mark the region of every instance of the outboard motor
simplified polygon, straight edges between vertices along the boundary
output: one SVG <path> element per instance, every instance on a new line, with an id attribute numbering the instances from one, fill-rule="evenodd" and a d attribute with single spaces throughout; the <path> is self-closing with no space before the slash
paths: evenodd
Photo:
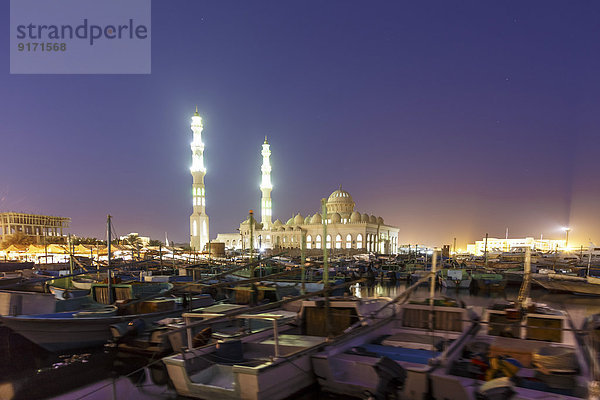
<path id="1" fill-rule="evenodd" d="M 376 399 L 393 399 L 398 398 L 398 394 L 404 386 L 407 374 L 404 368 L 390 358 L 382 356 L 374 366 L 374 368 L 379 378 L 378 386 L 377 386 L 376 391 L 372 396 Z"/>

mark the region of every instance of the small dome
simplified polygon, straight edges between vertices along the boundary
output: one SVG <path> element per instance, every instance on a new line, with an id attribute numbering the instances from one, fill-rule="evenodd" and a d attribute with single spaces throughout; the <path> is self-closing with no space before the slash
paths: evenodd
<path id="1" fill-rule="evenodd" d="M 286 223 L 286 225 L 290 226 L 293 225 L 294 221 L 293 217 L 289 219 Z"/>
<path id="2" fill-rule="evenodd" d="M 353 223 L 360 223 L 361 221 L 361 215 L 359 212 L 355 211 L 351 214 L 350 218 L 350 222 Z"/>
<path id="3" fill-rule="evenodd" d="M 322 218 L 320 214 L 318 213 L 316 213 L 311 219 L 311 223 L 314 224 L 321 224 L 322 222 Z"/>
<path id="4" fill-rule="evenodd" d="M 372 214 L 369 218 L 369 222 L 373 224 L 377 224 L 377 218 L 373 215 Z"/>
<path id="5" fill-rule="evenodd" d="M 361 222 L 365 222 L 368 223 L 370 219 L 368 214 L 364 213 L 366 214 L 362 214 L 361 218 Z"/>
<path id="6" fill-rule="evenodd" d="M 278 219 L 276 219 L 273 225 L 276 226 L 281 226 L 283 225 L 282 222 Z"/>
<path id="7" fill-rule="evenodd" d="M 383 225 L 384 223 L 384 221 L 382 217 L 378 217 L 377 219 L 377 223 L 380 225 Z"/>
<path id="8" fill-rule="evenodd" d="M 294 218 L 294 224 L 299 225 L 303 224 L 304 223 L 304 219 L 299 212 Z"/>
<path id="9" fill-rule="evenodd" d="M 334 223 L 341 223 L 341 218 L 340 214 L 336 212 L 331 215 L 331 222 Z"/>

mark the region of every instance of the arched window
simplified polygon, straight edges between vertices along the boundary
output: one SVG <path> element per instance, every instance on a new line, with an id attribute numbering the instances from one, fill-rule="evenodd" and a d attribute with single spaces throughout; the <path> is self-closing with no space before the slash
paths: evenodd
<path id="1" fill-rule="evenodd" d="M 352 247 L 352 236 L 351 234 L 347 234 L 346 239 L 346 247 L 347 249 L 351 249 Z"/>
<path id="2" fill-rule="evenodd" d="M 356 238 L 357 245 L 357 249 L 362 249 L 363 247 L 363 238 L 362 234 L 359 233 Z"/>
<path id="3" fill-rule="evenodd" d="M 327 249 L 331 249 L 331 239 L 332 241 L 331 235 L 328 234 L 326 238 L 326 247 Z"/>
<path id="4" fill-rule="evenodd" d="M 193 236 L 198 236 L 198 232 L 197 221 L 194 220 L 193 223 Z"/>
<path id="5" fill-rule="evenodd" d="M 340 234 L 339 233 L 336 237 L 336 245 L 335 243 L 336 249 L 341 249 L 342 247 L 342 238 Z"/>
<path id="6" fill-rule="evenodd" d="M 317 235 L 316 238 L 316 247 L 317 249 L 321 249 L 322 243 L 321 245 L 322 240 L 321 235 Z"/>
<path id="7" fill-rule="evenodd" d="M 228 240 L 226 240 L 226 247 L 229 247 L 230 241 Z"/>
<path id="8" fill-rule="evenodd" d="M 312 237 L 311 235 L 307 235 L 306 238 L 306 248 L 308 249 L 312 249 Z"/>

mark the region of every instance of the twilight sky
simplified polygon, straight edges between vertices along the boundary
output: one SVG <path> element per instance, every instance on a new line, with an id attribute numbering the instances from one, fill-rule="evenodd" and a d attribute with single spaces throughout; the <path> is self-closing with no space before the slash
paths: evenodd
<path id="1" fill-rule="evenodd" d="M 570 225 L 572 241 L 586 245 L 589 237 L 600 245 L 600 3 L 596 1 L 324 1 L 152 1 L 152 75 L 9 75 L 9 1 L 1 2 L 0 102 L 0 211 L 21 211 L 71 217 L 74 235 L 103 237 L 106 214 L 112 214 L 118 235 L 133 231 L 162 240 L 188 241 L 191 208 L 190 118 L 197 104 L 204 123 L 207 207 L 211 235 L 233 231 L 251 208 L 259 213 L 261 145 L 266 134 L 271 142 L 274 217 L 284 221 L 297 212 L 315 214 L 321 199 L 341 185 L 352 194 L 359 211 L 377 215 L 400 228 L 399 242 L 441 246 L 456 237 L 460 247 L 485 235 L 503 237 L 508 226 L 511 237 L 526 236 L 564 238 L 561 226 Z"/>

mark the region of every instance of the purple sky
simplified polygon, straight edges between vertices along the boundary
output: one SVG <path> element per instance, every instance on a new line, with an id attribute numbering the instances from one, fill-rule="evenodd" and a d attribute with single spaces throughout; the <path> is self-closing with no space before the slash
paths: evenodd
<path id="1" fill-rule="evenodd" d="M 341 185 L 353 195 L 359 211 L 377 215 L 400 228 L 400 242 L 440 245 L 457 237 L 459 247 L 486 234 L 503 237 L 507 226 L 511 236 L 564 237 L 558 227 L 570 224 L 573 241 L 587 243 L 588 238 L 600 243 L 600 138 L 600 3 L 593 1 L 433 1 L 429 2 L 303 1 L 218 2 L 179 0 L 152 2 L 152 75 L 9 75 L 8 1 L 0 4 L 0 16 L 3 22 L 0 85 L 0 211 L 22 211 L 72 217 L 72 234 L 103 237 L 106 213 L 112 213 L 118 235 L 133 231 L 156 238 L 188 242 L 191 206 L 190 118 L 197 104 L 204 121 L 207 206 L 211 233 L 232 232 L 250 208 L 259 210 L 260 147 L 266 134 L 271 142 L 274 217 L 285 221 L 294 213 L 316 213 L 320 200 Z"/>

